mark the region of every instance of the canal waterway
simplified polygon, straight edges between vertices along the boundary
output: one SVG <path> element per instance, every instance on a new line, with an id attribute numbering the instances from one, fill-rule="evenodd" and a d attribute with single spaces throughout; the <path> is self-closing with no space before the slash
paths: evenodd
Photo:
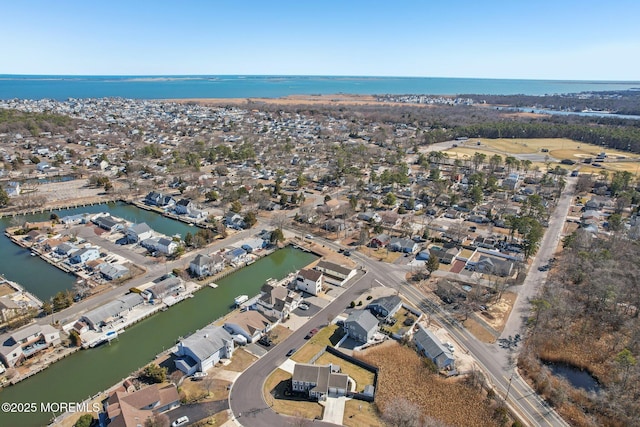
<path id="1" fill-rule="evenodd" d="M 72 288 L 75 281 L 75 277 L 62 271 L 35 257 L 31 257 L 29 251 L 14 244 L 3 234 L 7 227 L 20 225 L 27 221 L 31 222 L 49 220 L 51 212 L 39 214 L 8 217 L 0 219 L 0 271 L 0 275 L 21 285 L 27 290 L 41 299 L 46 300 L 60 291 Z M 145 222 L 152 228 L 158 232 L 170 236 L 180 234 L 183 238 L 188 232 L 195 233 L 197 228 L 182 222 L 170 219 L 151 211 L 147 211 L 125 203 L 119 202 L 52 211 L 61 217 L 81 213 L 91 213 L 108 212 L 113 216 L 119 217 L 135 223 Z"/>
<path id="2" fill-rule="evenodd" d="M 164 312 L 160 312 L 129 328 L 115 340 L 108 344 L 92 349 L 79 351 L 56 363 L 44 371 L 24 381 L 0 391 L 0 402 L 37 402 L 38 408 L 41 402 L 79 402 L 113 385 L 137 369 L 147 364 L 159 353 L 175 345 L 177 340 L 212 322 L 228 313 L 235 297 L 244 294 L 252 296 L 258 293 L 262 284 L 269 278 L 279 279 L 317 259 L 315 255 L 287 246 L 219 281 L 216 289 L 207 287 L 196 293 L 194 298 L 187 299 Z M 43 426 L 57 414 L 37 412 L 24 414 L 11 414 L 0 412 L 0 426 Z"/>

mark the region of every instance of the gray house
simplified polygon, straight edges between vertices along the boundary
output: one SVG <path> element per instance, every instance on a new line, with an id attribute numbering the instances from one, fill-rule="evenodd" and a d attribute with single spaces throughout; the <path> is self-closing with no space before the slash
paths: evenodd
<path id="1" fill-rule="evenodd" d="M 323 366 L 300 363 L 294 365 L 294 371 L 292 377 L 292 390 L 299 392 L 306 392 L 311 399 L 324 400 L 328 394 L 343 396 L 346 394 L 348 383 L 348 375 L 340 373 L 340 367 L 332 364 Z"/>
<path id="2" fill-rule="evenodd" d="M 390 240 L 388 247 L 389 249 L 396 252 L 411 253 L 418 251 L 418 244 L 411 239 L 403 238 L 397 238 L 395 237 Z"/>
<path id="3" fill-rule="evenodd" d="M 354 310 L 344 322 L 343 329 L 347 335 L 357 341 L 365 343 L 372 339 L 374 334 L 378 329 L 378 321 L 376 317 L 367 310 Z"/>
<path id="4" fill-rule="evenodd" d="M 143 222 L 144 223 L 135 224 L 129 227 L 126 231 L 126 236 L 128 241 L 134 243 L 147 239 L 152 237 L 153 232 L 151 228 L 147 224 Z"/>
<path id="5" fill-rule="evenodd" d="M 88 325 L 91 329 L 99 331 L 104 327 L 114 323 L 135 307 L 144 303 L 143 297 L 136 293 L 129 293 L 131 294 L 126 294 L 113 301 L 109 302 L 86 313 L 79 319 Z"/>
<path id="6" fill-rule="evenodd" d="M 387 318 L 392 316 L 401 308 L 402 304 L 401 298 L 397 295 L 393 295 L 375 299 L 371 303 L 367 305 L 367 309 L 377 316 L 383 317 Z"/>
<path id="7" fill-rule="evenodd" d="M 424 356 L 428 358 L 440 369 L 453 370 L 455 367 L 455 362 L 454 357 L 451 352 L 447 349 L 433 333 L 418 323 L 418 329 L 414 334 L 413 339 L 418 349 Z"/>
<path id="8" fill-rule="evenodd" d="M 189 376 L 197 371 L 204 372 L 211 368 L 223 358 L 230 359 L 234 351 L 233 337 L 226 330 L 219 326 L 209 325 L 179 342 L 176 354 L 181 357 L 175 361 L 175 366 Z"/>

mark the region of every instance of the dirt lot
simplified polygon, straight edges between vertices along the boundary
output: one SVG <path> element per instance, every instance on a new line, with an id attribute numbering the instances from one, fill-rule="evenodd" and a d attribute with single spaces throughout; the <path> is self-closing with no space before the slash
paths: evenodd
<path id="1" fill-rule="evenodd" d="M 382 412 L 398 398 L 404 398 L 422 409 L 422 416 L 427 416 L 435 418 L 448 425 L 485 427 L 498 425 L 492 418 L 493 408 L 486 400 L 480 391 L 469 387 L 459 378 L 444 378 L 425 369 L 424 360 L 414 351 L 391 340 L 386 344 L 371 348 L 358 357 L 380 368 L 376 399 L 376 404 Z"/>

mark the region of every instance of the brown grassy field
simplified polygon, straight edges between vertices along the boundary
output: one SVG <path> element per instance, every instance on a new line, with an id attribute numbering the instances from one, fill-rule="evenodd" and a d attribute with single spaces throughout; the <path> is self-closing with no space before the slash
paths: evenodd
<path id="1" fill-rule="evenodd" d="M 346 402 L 343 420 L 343 425 L 349 427 L 384 427 L 385 425 L 378 415 L 375 403 L 371 403 L 359 400 L 351 399 Z"/>
<path id="2" fill-rule="evenodd" d="M 423 409 L 423 415 L 435 418 L 449 425 L 456 426 L 472 426 L 485 427 L 498 425 L 492 418 L 493 408 L 488 404 L 480 392 L 467 386 L 458 379 L 446 379 L 430 372 L 424 365 L 424 360 L 414 351 L 393 341 L 388 345 L 379 346 L 368 350 L 359 357 L 363 360 L 380 368 L 376 399 L 377 406 L 382 413 L 388 405 L 398 398 L 403 398 L 415 404 Z"/>
<path id="3" fill-rule="evenodd" d="M 241 372 L 247 369 L 257 358 L 243 349 L 239 349 L 234 351 L 230 363 L 223 369 L 237 372 Z"/>
<path id="4" fill-rule="evenodd" d="M 327 346 L 335 346 L 342 336 L 341 330 L 337 325 L 333 324 L 324 328 L 323 328 L 292 356 L 291 359 L 297 362 L 306 363 L 314 356 Z"/>
<path id="5" fill-rule="evenodd" d="M 228 398 L 229 393 L 227 388 L 231 383 L 225 380 L 205 377 L 205 379 L 195 381 L 191 379 L 185 379 L 180 386 L 180 390 L 184 395 L 187 402 L 198 402 L 219 400 Z"/>

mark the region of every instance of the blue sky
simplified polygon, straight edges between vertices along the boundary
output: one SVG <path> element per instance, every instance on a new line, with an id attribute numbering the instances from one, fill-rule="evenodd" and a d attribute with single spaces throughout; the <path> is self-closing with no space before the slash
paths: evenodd
<path id="1" fill-rule="evenodd" d="M 206 74 L 409 76 L 603 80 L 640 80 L 640 0 L 593 1 L 587 0 L 523 1 L 519 0 L 379 1 L 341 0 L 182 1 L 144 0 L 76 1 L 22 0 L 4 2 L 0 16 L 0 74 L 151 75 Z"/>

